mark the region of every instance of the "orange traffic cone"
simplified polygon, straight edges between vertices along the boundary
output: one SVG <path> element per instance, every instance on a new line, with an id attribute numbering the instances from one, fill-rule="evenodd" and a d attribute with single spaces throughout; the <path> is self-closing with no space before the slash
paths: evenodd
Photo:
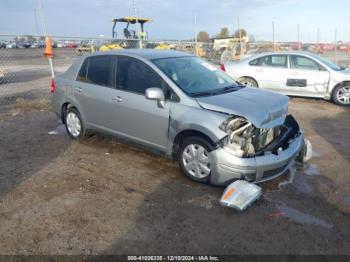
<path id="1" fill-rule="evenodd" d="M 52 45 L 52 41 L 50 37 L 46 37 L 45 41 L 46 43 L 45 52 L 44 50 L 44 55 L 48 58 L 52 58 L 54 55 Z"/>

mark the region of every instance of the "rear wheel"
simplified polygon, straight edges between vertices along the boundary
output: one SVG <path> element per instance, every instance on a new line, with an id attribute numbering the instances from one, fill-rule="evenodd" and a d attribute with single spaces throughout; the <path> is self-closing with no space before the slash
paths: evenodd
<path id="1" fill-rule="evenodd" d="M 334 103 L 335 103 L 339 105 L 348 106 L 350 106 L 350 83 L 346 83 L 348 84 L 341 85 L 335 88 L 333 92 L 333 98 L 332 96 Z"/>
<path id="2" fill-rule="evenodd" d="M 74 108 L 68 108 L 65 113 L 65 117 L 64 121 L 66 128 L 67 132 L 71 138 L 76 139 L 80 139 L 85 136 L 85 131 L 83 123 L 80 115 L 78 111 Z"/>
<path id="3" fill-rule="evenodd" d="M 211 161 L 209 154 L 213 149 L 212 145 L 205 139 L 201 137 L 190 137 L 185 139 L 181 145 L 180 150 L 178 157 L 179 164 L 181 169 L 184 174 L 193 180 L 200 182 L 207 183 L 210 181 L 211 171 L 212 166 Z"/>
<path id="4" fill-rule="evenodd" d="M 239 82 L 248 87 L 256 87 L 257 89 L 258 85 L 257 82 L 253 79 L 249 77 L 243 77 L 239 79 Z"/>

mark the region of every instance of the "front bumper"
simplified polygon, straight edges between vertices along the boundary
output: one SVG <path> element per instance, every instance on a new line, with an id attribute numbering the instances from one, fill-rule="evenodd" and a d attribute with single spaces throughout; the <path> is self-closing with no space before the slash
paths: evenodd
<path id="1" fill-rule="evenodd" d="M 273 179 L 283 174 L 288 169 L 292 162 L 300 152 L 304 145 L 304 137 L 302 133 L 299 133 L 297 137 L 289 141 L 288 148 L 282 151 L 278 151 L 277 154 L 270 153 L 266 153 L 262 156 L 258 156 L 249 158 L 242 158 L 234 156 L 226 146 L 219 148 L 211 152 L 211 156 L 213 165 L 211 176 L 211 183 L 217 185 L 226 185 L 234 180 L 243 179 L 253 182 L 258 183 Z"/>

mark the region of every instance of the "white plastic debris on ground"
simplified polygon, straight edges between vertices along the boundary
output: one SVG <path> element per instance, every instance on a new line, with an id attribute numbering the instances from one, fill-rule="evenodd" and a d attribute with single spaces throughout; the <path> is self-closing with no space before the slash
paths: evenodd
<path id="1" fill-rule="evenodd" d="M 312 144 L 311 143 L 309 140 L 306 139 L 304 140 L 306 148 L 305 151 L 306 151 L 304 155 L 303 161 L 304 163 L 310 161 L 313 156 Z"/>
<path id="2" fill-rule="evenodd" d="M 244 180 L 237 180 L 229 185 L 225 190 L 221 198 L 220 202 L 223 206 L 227 206 L 241 211 L 247 208 L 251 204 L 255 201 L 261 197 L 262 191 L 260 187 L 252 183 L 250 183 Z"/>

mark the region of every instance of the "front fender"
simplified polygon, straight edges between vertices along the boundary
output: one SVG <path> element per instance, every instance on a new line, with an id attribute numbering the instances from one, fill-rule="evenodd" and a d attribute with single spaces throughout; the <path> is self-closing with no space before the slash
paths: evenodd
<path id="1" fill-rule="evenodd" d="M 214 143 L 224 138 L 227 134 L 218 128 L 220 124 L 227 119 L 228 115 L 200 108 L 193 107 L 180 104 L 175 104 L 171 108 L 170 112 L 169 135 L 169 139 L 171 143 L 174 143 L 175 137 L 180 133 L 187 130 L 191 130 L 200 132 L 209 137 Z"/>

